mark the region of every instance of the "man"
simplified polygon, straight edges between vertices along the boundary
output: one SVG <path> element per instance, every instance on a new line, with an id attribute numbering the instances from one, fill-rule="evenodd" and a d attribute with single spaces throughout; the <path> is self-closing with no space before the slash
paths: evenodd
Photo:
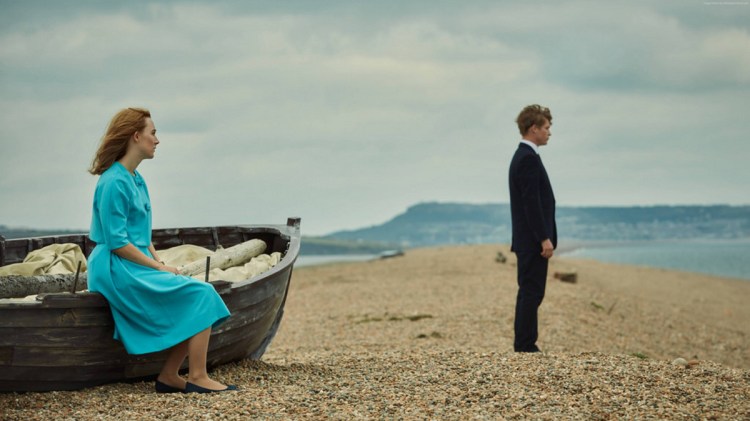
<path id="1" fill-rule="evenodd" d="M 512 238 L 511 251 L 517 255 L 517 278 L 519 287 L 515 311 L 514 334 L 514 351 L 519 352 L 541 352 L 536 344 L 538 337 L 537 313 L 545 292 L 548 263 L 557 244 L 557 233 L 555 219 L 555 200 L 550 181 L 540 158 L 538 149 L 548 143 L 552 118 L 549 109 L 538 105 L 531 105 L 524 108 L 516 119 L 522 138 L 510 164 L 509 182 L 512 229 Z"/>

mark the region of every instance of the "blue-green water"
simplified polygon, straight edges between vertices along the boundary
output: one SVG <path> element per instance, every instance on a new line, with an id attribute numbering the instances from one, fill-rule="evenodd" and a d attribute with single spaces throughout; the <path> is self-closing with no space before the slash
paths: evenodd
<path id="1" fill-rule="evenodd" d="M 741 239 L 737 240 L 698 240 L 631 242 L 599 244 L 583 244 L 559 255 L 563 258 L 567 256 L 587 258 L 605 262 L 629 264 L 703 273 L 712 275 L 750 280 L 750 239 Z"/>
<path id="2" fill-rule="evenodd" d="M 739 240 L 699 240 L 624 242 L 616 243 L 586 243 L 572 244 L 562 240 L 557 255 L 562 258 L 571 257 L 588 258 L 604 262 L 628 264 L 703 273 L 718 276 L 750 280 L 750 238 Z M 300 256 L 295 266 L 300 267 L 325 264 L 364 261 L 378 259 L 379 255 L 346 255 Z"/>
<path id="3" fill-rule="evenodd" d="M 376 259 L 380 256 L 372 254 L 354 254 L 350 255 L 300 255 L 295 263 L 295 267 L 300 267 L 315 266 L 336 263 L 346 263 L 366 261 Z"/>

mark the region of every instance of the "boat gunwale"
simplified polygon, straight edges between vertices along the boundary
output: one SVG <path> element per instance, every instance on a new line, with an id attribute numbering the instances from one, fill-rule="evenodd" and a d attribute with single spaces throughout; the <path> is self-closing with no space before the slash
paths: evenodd
<path id="1" fill-rule="evenodd" d="M 299 231 L 295 226 L 276 224 L 274 225 L 232 225 L 189 227 L 155 229 L 154 232 L 163 232 L 174 231 L 178 233 L 185 230 L 210 230 L 214 234 L 221 229 L 229 230 L 234 229 L 244 234 L 253 233 L 266 233 L 276 235 L 283 240 L 287 241 L 288 246 L 278 264 L 266 271 L 243 280 L 232 282 L 220 279 L 210 280 L 210 282 L 221 296 L 243 290 L 256 283 L 273 277 L 279 273 L 292 268 L 298 257 L 300 246 L 300 240 Z M 37 299 L 33 301 L 25 300 L 19 297 L 13 298 L 0 298 L 0 310 L 19 308 L 27 309 L 42 308 L 57 308 L 108 307 L 108 303 L 100 293 L 88 291 L 77 291 L 73 293 L 65 291 L 47 292 L 37 294 Z M 47 236 L 0 240 L 3 244 L 15 240 L 41 240 L 53 238 L 86 236 L 89 234 L 64 234 L 57 236 Z M 104 302 L 91 305 L 92 297 L 101 297 Z M 51 297 L 48 303 L 47 297 Z"/>

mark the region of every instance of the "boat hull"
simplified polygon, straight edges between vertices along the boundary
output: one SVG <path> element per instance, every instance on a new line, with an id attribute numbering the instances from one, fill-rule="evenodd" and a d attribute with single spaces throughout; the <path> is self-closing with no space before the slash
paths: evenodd
<path id="1" fill-rule="evenodd" d="M 74 390 L 114 382 L 154 378 L 160 371 L 168 351 L 139 355 L 128 355 L 120 342 L 113 339 L 114 324 L 107 301 L 99 293 L 42 293 L 34 303 L 0 299 L 0 392 Z M 265 273 L 240 282 L 210 281 L 230 310 L 231 316 L 212 332 L 207 359 L 209 368 L 246 358 L 260 359 L 273 338 L 281 321 L 294 265 L 299 251 L 299 219 L 290 219 L 288 225 L 187 228 L 154 231 L 153 242 L 158 249 L 184 244 L 194 244 L 214 249 L 219 245 L 227 247 L 255 238 L 265 240 L 269 252 L 281 251 L 284 255 L 279 264 Z M 14 250 L 25 241 L 29 244 L 49 243 L 51 238 L 64 242 L 69 241 L 70 235 L 63 238 L 47 237 L 40 239 L 9 240 L 4 242 L 5 258 L 16 260 L 21 253 Z M 94 248 L 85 238 L 84 250 L 86 255 Z"/>

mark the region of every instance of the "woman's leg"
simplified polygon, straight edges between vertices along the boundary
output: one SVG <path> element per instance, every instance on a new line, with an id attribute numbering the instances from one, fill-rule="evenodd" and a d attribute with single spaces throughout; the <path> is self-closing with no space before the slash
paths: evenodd
<path id="1" fill-rule="evenodd" d="M 206 367 L 207 361 L 207 352 L 211 331 L 210 327 L 188 339 L 188 359 L 189 367 L 188 380 L 189 382 L 207 389 L 218 390 L 224 389 L 228 386 L 215 381 L 209 378 Z"/>
<path id="2" fill-rule="evenodd" d="M 188 340 L 186 340 L 177 345 L 172 348 L 157 379 L 161 382 L 170 386 L 175 387 L 180 389 L 184 389 L 186 383 L 184 379 L 179 376 L 179 370 L 188 354 Z"/>

